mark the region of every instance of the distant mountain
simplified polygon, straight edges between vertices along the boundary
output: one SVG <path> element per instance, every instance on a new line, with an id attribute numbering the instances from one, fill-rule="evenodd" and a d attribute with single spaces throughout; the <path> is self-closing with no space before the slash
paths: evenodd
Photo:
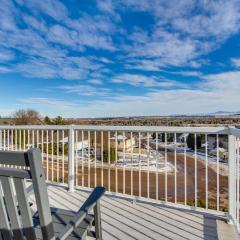
<path id="1" fill-rule="evenodd" d="M 240 111 L 233 112 L 229 111 L 215 111 L 217 112 L 208 113 L 204 113 L 188 114 L 178 114 L 170 115 L 170 117 L 192 117 L 190 116 L 197 117 L 202 117 L 206 116 L 204 117 L 211 116 L 220 116 L 235 115 L 240 115 Z"/>
<path id="2" fill-rule="evenodd" d="M 218 112 L 210 113 L 208 114 L 211 115 L 236 115 L 240 114 L 240 111 L 233 112 L 229 111 L 216 111 Z"/>

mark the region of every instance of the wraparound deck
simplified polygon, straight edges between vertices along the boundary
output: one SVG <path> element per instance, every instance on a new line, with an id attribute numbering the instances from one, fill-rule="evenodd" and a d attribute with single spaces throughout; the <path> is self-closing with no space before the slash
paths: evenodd
<path id="1" fill-rule="evenodd" d="M 217 239 L 226 240 L 239 239 L 234 225 L 227 224 L 227 217 L 221 216 L 182 209 L 161 205 L 139 202 L 133 203 L 129 200 L 105 195 L 101 202 L 103 237 L 104 240 L 157 240 L 166 239 L 170 240 L 181 239 L 198 240 L 202 239 L 207 240 L 213 240 Z M 60 186 L 48 185 L 48 193 L 51 207 L 55 207 L 70 211 L 77 211 L 87 197 L 89 192 L 77 190 L 72 193 L 67 190 L 67 188 Z M 30 198 L 33 203 L 34 201 L 32 195 Z M 35 205 L 32 208 L 34 212 L 36 209 Z"/>

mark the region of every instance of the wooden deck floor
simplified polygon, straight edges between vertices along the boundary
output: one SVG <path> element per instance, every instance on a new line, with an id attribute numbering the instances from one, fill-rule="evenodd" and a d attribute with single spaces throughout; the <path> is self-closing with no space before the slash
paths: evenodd
<path id="1" fill-rule="evenodd" d="M 223 219 L 219 217 L 187 210 L 182 210 L 174 208 L 138 202 L 135 204 L 127 200 L 114 197 L 104 196 L 101 202 L 102 217 L 103 237 L 104 240 L 154 240 L 169 239 L 167 240 L 184 239 L 193 240 L 198 239 L 213 240 L 217 239 L 226 240 L 239 239 L 237 234 L 233 225 L 227 224 Z M 76 191 L 73 193 L 69 193 L 65 188 L 48 185 L 48 190 L 51 206 L 68 210 L 77 211 L 89 193 L 84 191 Z M 30 199 L 34 202 L 34 200 L 31 195 Z"/>

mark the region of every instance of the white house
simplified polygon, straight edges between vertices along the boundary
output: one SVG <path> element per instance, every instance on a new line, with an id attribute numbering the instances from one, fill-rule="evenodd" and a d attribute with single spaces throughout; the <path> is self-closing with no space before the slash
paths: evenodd
<path id="1" fill-rule="evenodd" d="M 135 138 L 133 137 L 132 139 L 122 135 L 117 135 L 117 137 L 115 136 L 111 138 L 112 142 L 111 140 L 111 147 L 115 148 L 115 142 L 117 139 L 117 148 L 119 151 L 123 150 L 124 146 L 126 151 L 130 151 L 135 145 Z"/>
<path id="2" fill-rule="evenodd" d="M 78 150 L 76 151 L 84 149 L 88 149 L 89 143 L 89 141 L 87 140 L 83 140 L 85 141 L 81 141 L 75 142 L 75 150 Z M 68 137 L 66 137 L 58 142 L 63 143 L 65 144 L 68 143 Z"/>
<path id="3" fill-rule="evenodd" d="M 178 142 L 182 142 L 183 144 L 185 137 L 187 140 L 187 138 L 189 134 L 187 133 L 183 133 L 177 137 Z"/>

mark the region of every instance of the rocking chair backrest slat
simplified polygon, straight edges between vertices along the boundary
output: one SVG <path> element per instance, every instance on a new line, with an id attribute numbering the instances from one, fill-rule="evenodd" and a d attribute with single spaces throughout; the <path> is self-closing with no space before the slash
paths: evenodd
<path id="1" fill-rule="evenodd" d="M 9 152 L 5 151 L 0 151 L 0 164 L 12 165 L 19 166 L 23 166 L 28 167 L 29 165 L 29 161 L 28 157 L 27 152 L 23 152 L 13 151 Z"/>
<path id="2" fill-rule="evenodd" d="M 7 213 L 5 207 L 5 205 L 2 191 L 1 186 L 0 184 L 0 219 L 1 219 L 0 223 L 0 227 L 2 235 L 3 240 L 11 240 L 12 238 L 12 234 L 11 232 L 9 223 Z"/>
<path id="3" fill-rule="evenodd" d="M 27 198 L 25 183 L 23 179 L 18 178 L 14 178 L 13 180 L 14 182 L 16 193 L 16 194 L 18 201 L 18 205 L 21 213 L 22 223 L 24 227 L 23 229 L 25 236 L 26 234 L 27 239 L 36 239 L 36 235 L 33 226 L 33 222 Z"/>
<path id="4" fill-rule="evenodd" d="M 0 176 L 12 177 L 15 178 L 29 179 L 33 178 L 31 176 L 31 172 L 28 170 L 23 169 L 7 168 L 1 168 L 0 166 Z"/>
<path id="5" fill-rule="evenodd" d="M 1 176 L 0 175 L 0 180 L 1 182 L 7 210 L 9 219 L 10 219 L 12 231 L 15 238 L 20 240 L 24 238 L 23 237 L 22 229 L 18 212 L 17 208 L 17 204 L 15 200 L 16 200 L 13 192 L 13 188 L 11 179 L 9 177 Z"/>

